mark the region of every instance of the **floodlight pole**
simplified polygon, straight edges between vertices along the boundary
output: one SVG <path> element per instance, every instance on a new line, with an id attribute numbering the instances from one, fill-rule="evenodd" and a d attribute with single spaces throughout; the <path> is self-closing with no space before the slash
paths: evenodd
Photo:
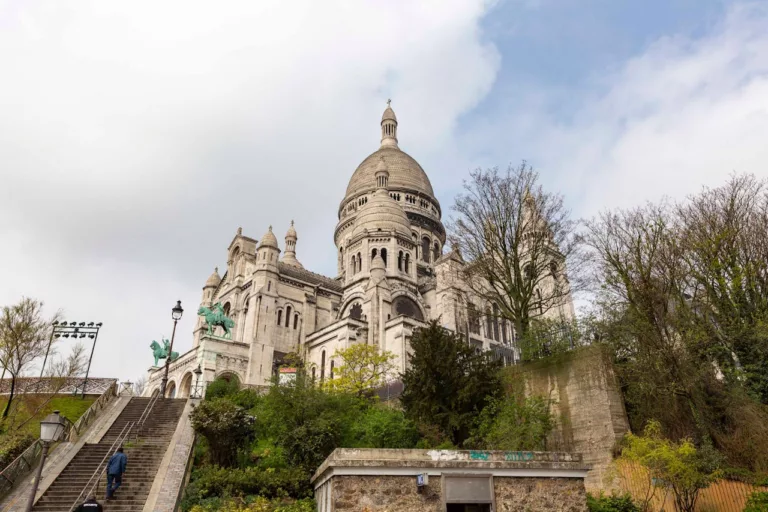
<path id="1" fill-rule="evenodd" d="M 95 346 L 100 328 L 100 324 L 97 324 L 96 330 L 95 334 L 93 338 L 92 351 L 91 351 L 85 376 L 82 389 L 81 399 L 85 399 L 86 388 L 93 355 L 94 354 Z"/>

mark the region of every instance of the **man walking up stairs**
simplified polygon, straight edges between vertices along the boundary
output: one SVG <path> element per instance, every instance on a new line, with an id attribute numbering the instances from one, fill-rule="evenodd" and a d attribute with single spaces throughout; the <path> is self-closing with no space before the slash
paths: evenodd
<path id="1" fill-rule="evenodd" d="M 134 435 L 124 446 L 125 453 L 131 460 L 131 464 L 126 469 L 123 482 L 118 493 L 108 506 L 109 512 L 141 512 L 146 501 L 160 464 L 164 456 L 186 404 L 186 400 L 158 399 L 151 410 L 139 434 L 138 441 L 133 443 Z M 35 504 L 33 511 L 62 512 L 69 512 L 93 475 L 98 469 L 104 477 L 106 457 L 126 425 L 131 422 L 139 421 L 151 399 L 134 397 L 125 407 L 104 436 L 97 444 L 85 444 Z"/>

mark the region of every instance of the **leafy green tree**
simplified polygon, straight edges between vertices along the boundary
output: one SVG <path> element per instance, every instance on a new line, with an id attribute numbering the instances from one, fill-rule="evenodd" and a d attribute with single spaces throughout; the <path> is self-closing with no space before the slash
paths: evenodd
<path id="1" fill-rule="evenodd" d="M 254 418 L 248 414 L 245 410 L 226 399 L 217 398 L 212 400 L 205 400 L 195 407 L 190 416 L 193 429 L 200 435 L 204 437 L 210 449 L 210 456 L 213 463 L 225 467 L 231 466 L 236 463 L 238 451 L 254 437 Z"/>
<path id="2" fill-rule="evenodd" d="M 334 378 L 327 380 L 325 384 L 328 388 L 336 391 L 352 393 L 362 397 L 369 397 L 374 396 L 374 391 L 384 385 L 393 375 L 395 367 L 393 362 L 396 356 L 391 352 L 379 350 L 378 346 L 365 344 L 354 344 L 348 348 L 335 351 L 334 357 L 339 359 L 341 363 L 335 371 Z"/>
<path id="3" fill-rule="evenodd" d="M 555 419 L 550 410 L 550 400 L 540 396 L 525 397 L 521 395 L 509 394 L 502 398 L 492 398 L 478 417 L 478 425 L 473 438 L 473 442 L 478 448 L 496 450 L 507 450 L 511 451 L 524 450 L 545 450 L 547 437 L 554 427 Z"/>
<path id="4" fill-rule="evenodd" d="M 347 438 L 350 426 L 366 405 L 358 397 L 345 393 L 331 393 L 315 385 L 304 372 L 299 372 L 293 382 L 279 385 L 275 383 L 259 402 L 255 410 L 258 421 L 258 430 L 264 437 L 272 438 L 283 448 L 288 462 L 304 469 L 309 473 L 313 472 L 332 451 L 341 444 L 342 439 Z"/>
<path id="5" fill-rule="evenodd" d="M 43 302 L 24 297 L 18 303 L 11 306 L 4 306 L 0 312 L 0 363 L 3 368 L 3 373 L 7 372 L 11 378 L 11 386 L 6 405 L 2 415 L 3 421 L 8 417 L 15 395 L 17 381 L 35 360 L 43 358 L 48 346 L 53 321 L 58 320 L 60 316 L 59 312 L 50 320 L 45 319 L 42 314 Z"/>
<path id="6" fill-rule="evenodd" d="M 670 487 L 674 495 L 676 511 L 681 512 L 693 512 L 701 489 L 707 487 L 719 477 L 718 467 L 722 458 L 710 448 L 697 449 L 690 440 L 684 439 L 678 443 L 666 439 L 662 436 L 660 423 L 651 420 L 646 427 L 642 436 L 627 434 L 621 456 L 622 459 L 638 463 L 648 471 L 648 476 L 655 484 Z"/>
<path id="7" fill-rule="evenodd" d="M 465 340 L 442 328 L 434 319 L 428 326 L 415 332 L 411 342 L 412 354 L 409 354 L 409 367 L 402 376 L 404 390 L 400 398 L 406 416 L 421 425 L 433 425 L 444 436 L 458 446 L 469 437 L 476 417 L 490 400 L 500 396 L 502 390 L 500 374 L 501 363 L 492 359 L 489 354 L 477 353 Z"/>

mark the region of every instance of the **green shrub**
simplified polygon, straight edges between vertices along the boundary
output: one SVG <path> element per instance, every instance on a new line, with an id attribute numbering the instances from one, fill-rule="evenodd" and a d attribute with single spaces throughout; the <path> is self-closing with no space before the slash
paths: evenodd
<path id="1" fill-rule="evenodd" d="M 309 474 L 297 467 L 277 469 L 272 468 L 264 470 L 255 467 L 239 468 L 224 468 L 217 466 L 206 466 L 194 471 L 192 479 L 185 492 L 184 505 L 185 511 L 195 505 L 205 504 L 207 499 L 214 498 L 240 498 L 248 496 L 261 496 L 265 498 L 306 498 L 312 496 L 312 489 L 309 480 Z"/>
<path id="2" fill-rule="evenodd" d="M 229 381 L 224 379 L 216 379 L 207 386 L 205 395 L 205 399 L 209 400 L 226 397 L 234 395 L 240 391 L 239 383 L 233 380 Z"/>
<path id="3" fill-rule="evenodd" d="M 550 400 L 539 396 L 523 397 L 522 394 L 510 394 L 501 399 L 492 398 L 477 418 L 477 427 L 470 442 L 474 446 L 481 449 L 502 450 L 514 451 L 521 450 L 545 450 L 547 437 L 555 425 L 555 419 L 550 411 Z"/>
<path id="4" fill-rule="evenodd" d="M 747 502 L 743 512 L 768 512 L 768 492 L 753 492 L 750 496 Z"/>
<path id="5" fill-rule="evenodd" d="M 419 432 L 414 423 L 405 417 L 404 413 L 399 410 L 380 405 L 369 407 L 350 427 L 350 439 L 345 440 L 344 446 L 358 448 L 414 448 L 420 440 Z"/>
<path id="6" fill-rule="evenodd" d="M 254 496 L 241 499 L 229 499 L 213 498 L 202 501 L 191 508 L 191 512 L 314 512 L 315 508 L 315 503 L 312 499 L 292 500 L 268 500 L 262 497 Z"/>
<path id="7" fill-rule="evenodd" d="M 4 468 L 25 451 L 36 439 L 36 437 L 27 432 L 22 431 L 17 433 L 6 434 L 0 437 L 0 469 Z"/>
<path id="8" fill-rule="evenodd" d="M 236 462 L 238 451 L 247 444 L 253 438 L 255 433 L 253 428 L 254 418 L 247 414 L 245 410 L 226 399 L 218 398 L 211 400 L 205 400 L 193 410 L 190 416 L 193 429 L 204 438 L 209 448 L 209 455 L 213 463 L 224 466 L 231 466 Z"/>
<path id="9" fill-rule="evenodd" d="M 590 494 L 587 495 L 587 504 L 589 512 L 640 512 L 640 510 L 634 503 L 630 495 L 617 496 L 617 495 L 606 496 L 601 492 L 599 496 L 595 497 Z"/>

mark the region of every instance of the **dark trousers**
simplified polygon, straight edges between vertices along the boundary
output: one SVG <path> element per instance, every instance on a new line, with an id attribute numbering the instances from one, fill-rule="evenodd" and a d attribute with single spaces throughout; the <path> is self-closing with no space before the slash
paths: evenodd
<path id="1" fill-rule="evenodd" d="M 106 497 L 111 498 L 116 490 L 119 488 L 122 482 L 122 475 L 120 474 L 115 475 L 111 474 L 107 474 L 107 490 Z"/>

